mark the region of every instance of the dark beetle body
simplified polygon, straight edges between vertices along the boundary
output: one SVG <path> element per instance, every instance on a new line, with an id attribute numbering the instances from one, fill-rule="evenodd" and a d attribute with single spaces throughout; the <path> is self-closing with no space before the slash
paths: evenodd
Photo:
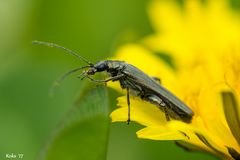
<path id="1" fill-rule="evenodd" d="M 38 44 L 45 45 L 62 49 L 78 58 L 88 64 L 87 66 L 79 67 L 69 71 L 59 78 L 55 83 L 60 83 L 66 76 L 82 69 L 89 68 L 89 69 L 81 74 L 81 79 L 88 78 L 93 81 L 98 82 L 119 81 L 122 88 L 127 90 L 128 114 L 128 118 L 127 122 L 129 123 L 130 119 L 130 102 L 129 93 L 134 96 L 140 97 L 140 98 L 157 106 L 165 112 L 166 118 L 169 121 L 169 116 L 174 119 L 189 123 L 194 115 L 191 109 L 184 104 L 183 102 L 170 92 L 157 82 L 155 82 L 160 80 L 157 77 L 153 78 L 150 77 L 140 70 L 132 65 L 127 63 L 123 61 L 115 60 L 107 60 L 101 61 L 95 64 L 91 63 L 87 59 L 64 47 L 53 43 L 37 41 L 34 41 L 33 44 Z M 109 72 L 110 78 L 103 80 L 96 80 L 89 77 L 97 72 L 102 72 L 104 71 Z"/>
<path id="2" fill-rule="evenodd" d="M 156 105 L 173 119 L 180 120 L 188 123 L 191 121 L 193 114 L 192 110 L 188 107 L 179 99 L 174 95 L 153 79 L 140 70 L 134 66 L 123 61 L 113 60 L 108 60 L 104 61 L 100 61 L 88 70 L 87 74 L 92 75 L 98 72 L 107 71 L 110 75 L 112 81 L 119 81 L 122 88 L 125 89 L 129 89 L 131 94 Z M 123 75 L 118 78 L 113 78 L 120 75 Z"/>

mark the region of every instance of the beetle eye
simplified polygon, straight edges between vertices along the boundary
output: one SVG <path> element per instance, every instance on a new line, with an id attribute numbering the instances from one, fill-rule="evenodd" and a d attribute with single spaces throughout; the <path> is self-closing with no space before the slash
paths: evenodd
<path id="1" fill-rule="evenodd" d="M 94 75 L 97 70 L 94 68 L 90 68 L 87 72 L 88 75 Z"/>

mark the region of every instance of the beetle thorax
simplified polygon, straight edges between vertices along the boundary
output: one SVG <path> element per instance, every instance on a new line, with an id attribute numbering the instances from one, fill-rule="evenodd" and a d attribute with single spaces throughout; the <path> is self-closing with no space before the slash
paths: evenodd
<path id="1" fill-rule="evenodd" d="M 107 70 L 110 74 L 111 76 L 115 76 L 119 74 L 124 68 L 125 64 L 123 61 L 119 61 L 109 60 L 108 63 L 108 70 Z"/>

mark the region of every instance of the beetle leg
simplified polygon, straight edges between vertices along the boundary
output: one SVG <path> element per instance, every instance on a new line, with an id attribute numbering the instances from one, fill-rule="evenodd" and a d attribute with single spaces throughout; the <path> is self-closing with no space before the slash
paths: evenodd
<path id="1" fill-rule="evenodd" d="M 154 76 L 150 78 L 152 78 L 152 79 L 160 84 L 161 84 L 161 79 L 157 77 Z"/>
<path id="2" fill-rule="evenodd" d="M 151 94 L 146 94 L 148 95 L 143 95 L 143 99 L 147 101 L 160 107 L 165 107 L 166 104 L 164 103 L 162 99 L 155 95 Z"/>
<path id="3" fill-rule="evenodd" d="M 130 122 L 130 103 L 129 92 L 129 88 L 127 88 L 127 97 L 128 111 L 128 115 L 127 124 L 131 123 Z"/>
<path id="4" fill-rule="evenodd" d="M 167 108 L 166 107 L 165 105 L 163 108 L 165 115 L 167 121 L 170 121 L 170 119 Z"/>
<path id="5" fill-rule="evenodd" d="M 120 78 L 124 76 L 124 74 L 119 74 L 119 75 L 112 77 L 109 78 L 105 80 L 96 80 L 87 75 L 86 74 L 86 78 L 87 78 L 94 82 L 98 82 L 102 83 L 105 82 L 106 84 L 106 82 L 118 80 Z"/>
<path id="6" fill-rule="evenodd" d="M 115 81 L 119 79 L 120 78 L 124 77 L 126 75 L 122 74 L 119 74 L 119 75 L 112 77 L 109 78 L 105 80 L 103 80 L 104 82 Z"/>
<path id="7" fill-rule="evenodd" d="M 165 114 L 167 122 L 168 121 L 170 120 L 168 112 L 168 110 L 165 103 L 164 103 L 162 99 L 157 96 L 152 94 L 147 94 L 149 95 L 146 95 L 142 98 L 145 100 L 155 105 L 159 106 L 159 107 Z"/>

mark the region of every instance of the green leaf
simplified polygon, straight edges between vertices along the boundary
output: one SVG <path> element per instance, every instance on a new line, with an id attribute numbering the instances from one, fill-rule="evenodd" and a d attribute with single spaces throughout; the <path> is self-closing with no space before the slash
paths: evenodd
<path id="1" fill-rule="evenodd" d="M 108 141 L 108 134 L 110 121 L 109 120 L 109 112 L 108 99 L 107 92 L 105 87 L 98 87 L 94 89 L 87 92 L 82 93 L 76 104 L 69 112 L 64 118 L 63 120 L 53 133 L 52 136 L 40 155 L 40 160 L 67 160 L 65 159 L 74 160 L 81 160 L 79 159 L 88 160 L 105 160 Z"/>

